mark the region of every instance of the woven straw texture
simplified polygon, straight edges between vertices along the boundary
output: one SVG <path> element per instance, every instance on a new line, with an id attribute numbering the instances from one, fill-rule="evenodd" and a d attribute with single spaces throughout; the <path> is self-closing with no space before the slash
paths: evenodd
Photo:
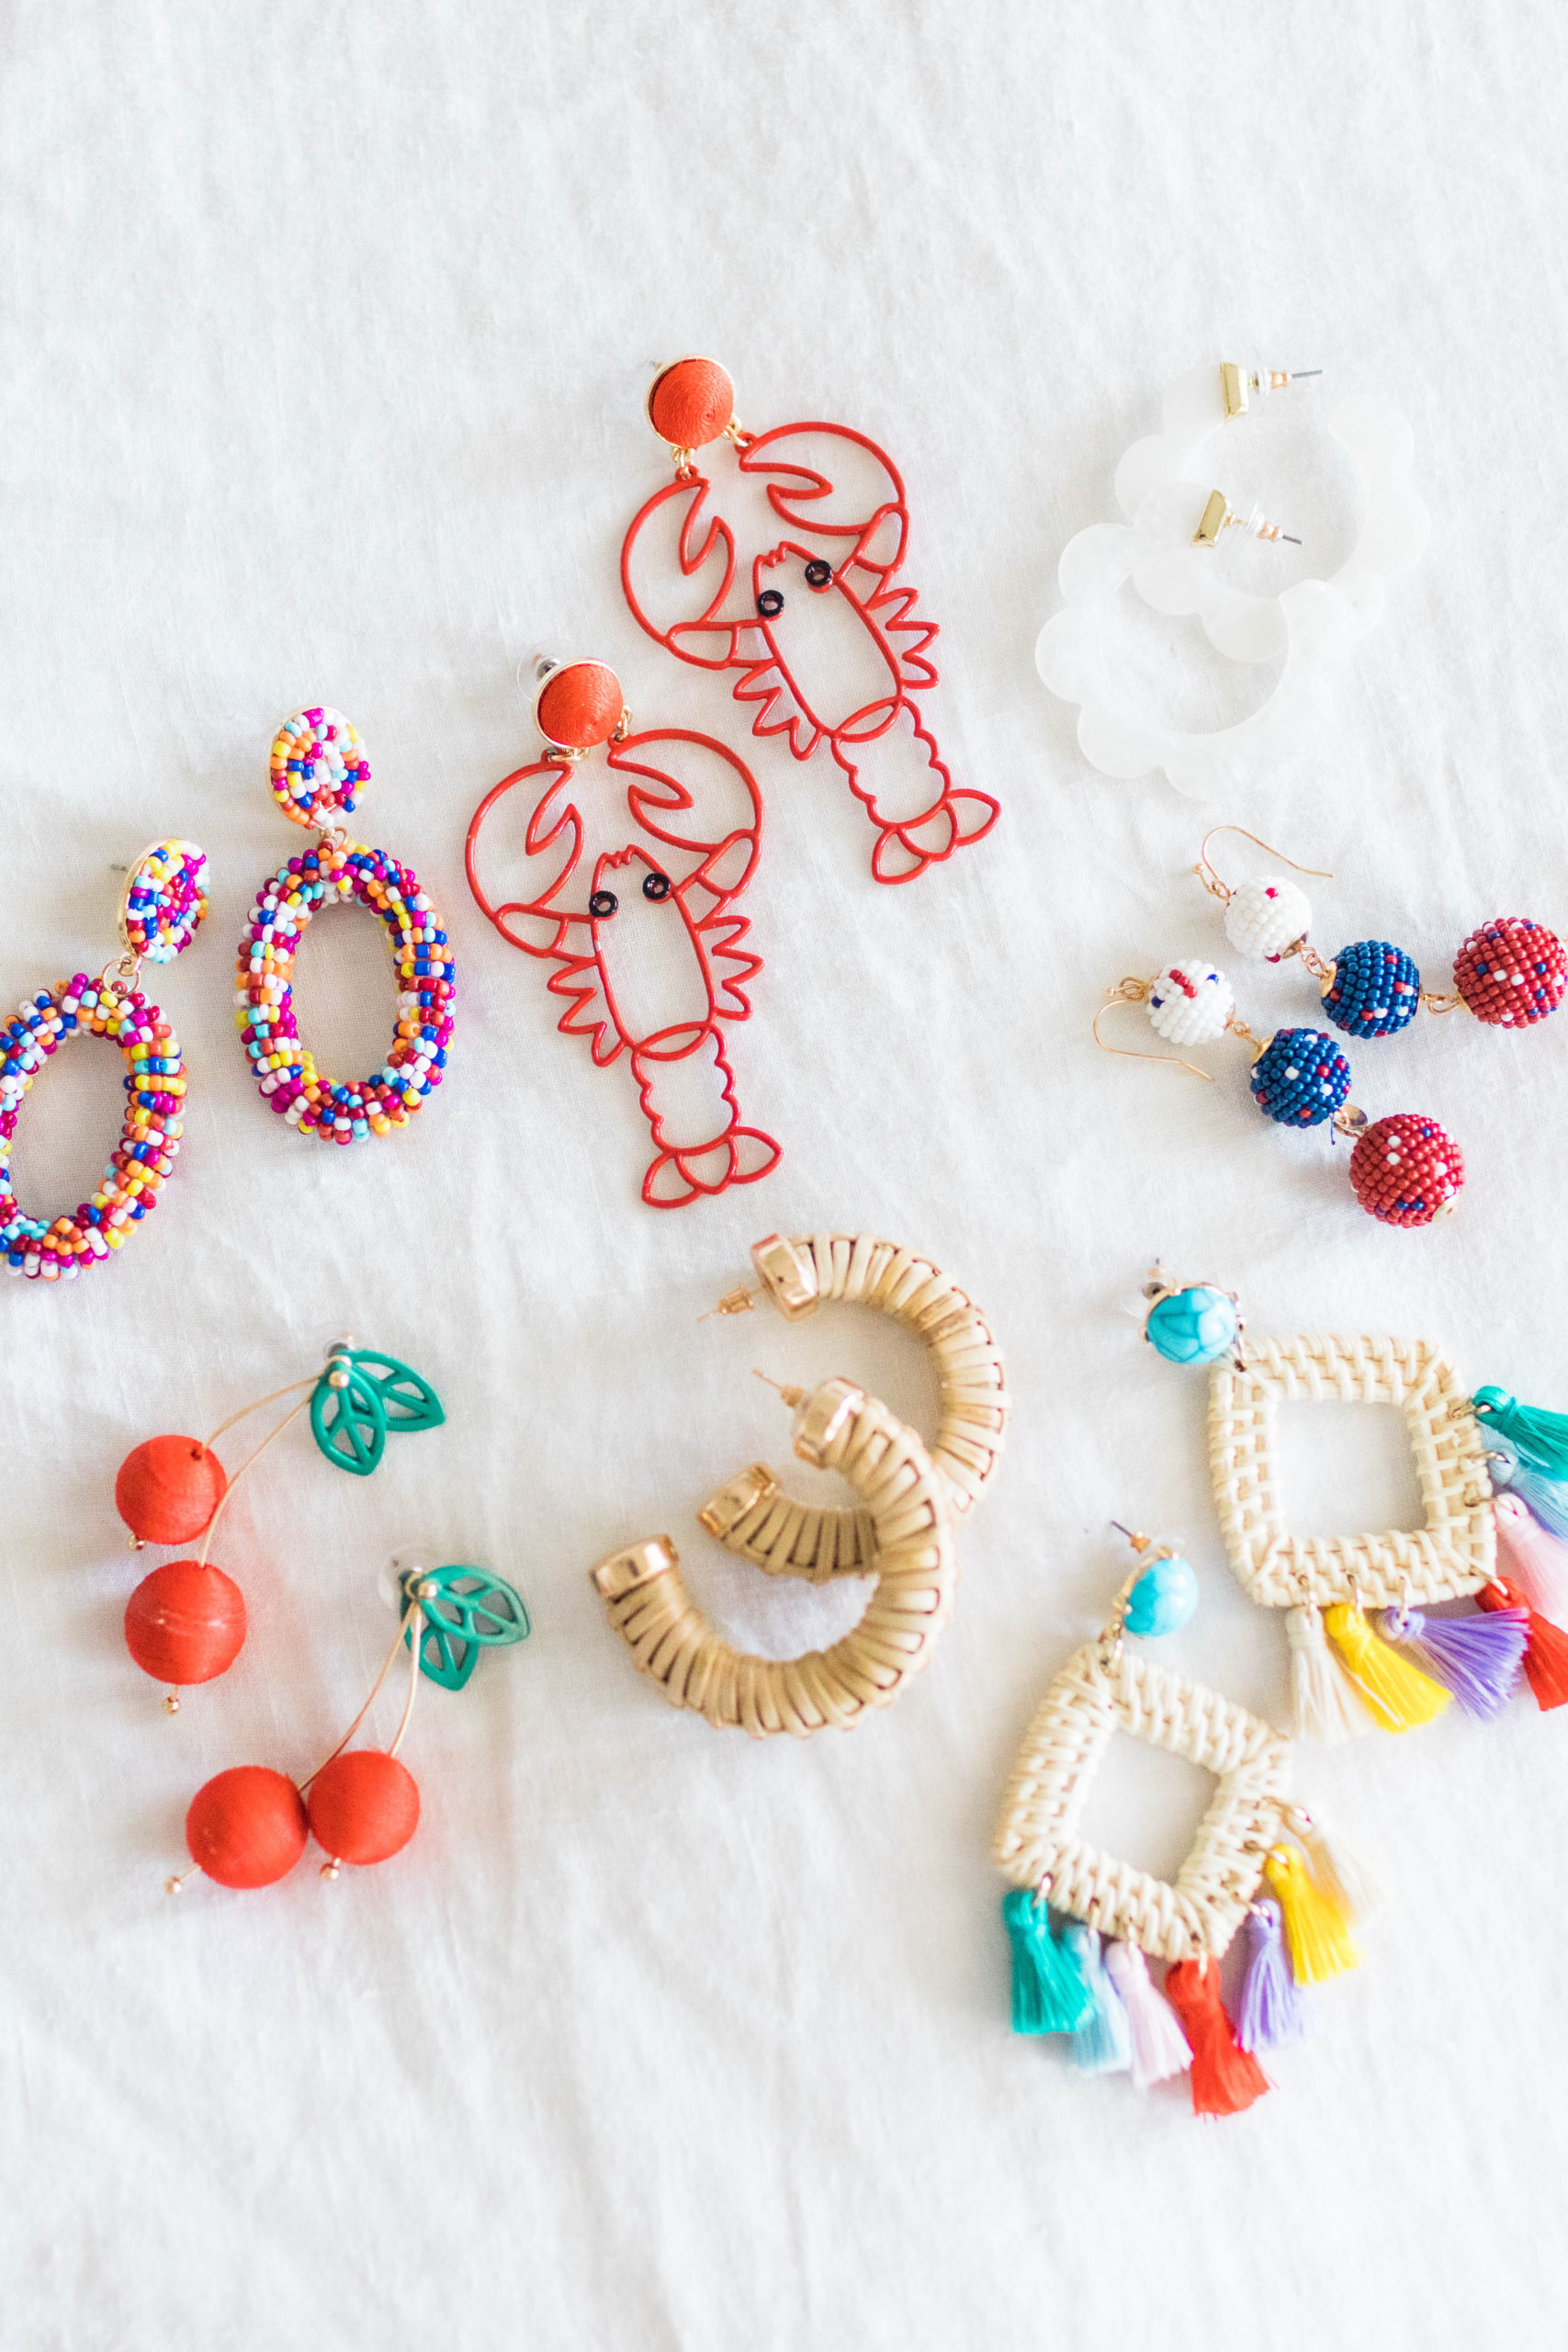
<path id="1" fill-rule="evenodd" d="M 739 1727 L 758 1737 L 782 1733 L 805 1737 L 826 1727 L 849 1728 L 871 1710 L 889 1705 L 910 1677 L 923 1669 L 950 1614 L 957 1578 L 947 1486 L 938 1479 L 921 1441 L 878 1400 L 853 1392 L 853 1406 L 820 1461 L 845 1478 L 864 1506 L 872 1532 L 875 1587 L 862 1620 L 830 1647 L 783 1662 L 737 1651 L 721 1638 L 684 1589 L 673 1547 L 666 1541 L 612 1556 L 593 1572 L 607 1599 L 610 1623 L 626 1640 L 639 1669 L 657 1682 L 672 1705 L 699 1712 L 716 1727 Z M 636 1558 L 635 1579 L 617 1592 L 615 1565 Z"/>
<path id="2" fill-rule="evenodd" d="M 801 1281 L 816 1291 L 815 1304 L 840 1302 L 866 1306 L 909 1329 L 924 1344 L 940 1385 L 940 1419 L 929 1457 L 957 1518 L 980 1496 L 1000 1456 L 1009 1406 L 1001 1353 L 981 1311 L 960 1287 L 916 1253 L 872 1235 L 834 1234 L 795 1238 L 789 1243 Z M 875 1545 L 867 1511 L 798 1502 L 774 1487 L 720 1537 L 726 1547 L 772 1574 L 789 1574 L 821 1583 L 835 1576 L 875 1573 Z M 768 1263 L 757 1256 L 766 1295 L 777 1299 Z M 812 1307 L 789 1309 L 793 1320 Z"/>
<path id="3" fill-rule="evenodd" d="M 1225 1951 L 1259 1883 L 1263 1856 L 1280 1830 L 1289 1744 L 1282 1734 L 1220 1694 L 1124 1648 L 1107 1663 L 1099 1639 L 1076 1653 L 1055 1679 L 1029 1727 L 1007 1785 L 993 1846 L 997 1864 L 1016 1886 L 1048 1886 L 1053 1905 L 1167 1961 Z M 1112 1736 L 1119 1730 L 1194 1762 L 1215 1776 L 1218 1786 L 1173 1884 L 1088 1844 L 1075 1834 L 1092 1779 Z"/>
<path id="4" fill-rule="evenodd" d="M 1330 1336 L 1244 1342 L 1244 1368 L 1216 1363 L 1212 1375 L 1210 1415 L 1211 1472 L 1215 1506 L 1232 1567 L 1250 1597 L 1269 1608 L 1360 1600 L 1375 1606 L 1431 1602 L 1474 1593 L 1494 1575 L 1495 1538 L 1483 1437 L 1450 1361 L 1427 1341 Z M 1397 1405 L 1404 1414 L 1427 1516 L 1424 1528 L 1343 1536 L 1297 1536 L 1288 1532 L 1279 1476 L 1278 1408 L 1297 1398 Z"/>

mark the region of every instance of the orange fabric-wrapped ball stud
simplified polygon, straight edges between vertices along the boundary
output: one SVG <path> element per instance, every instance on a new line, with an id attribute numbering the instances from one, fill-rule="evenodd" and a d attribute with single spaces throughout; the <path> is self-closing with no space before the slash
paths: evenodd
<path id="1" fill-rule="evenodd" d="M 678 447 L 696 449 L 720 437 L 734 418 L 734 386 L 727 370 L 715 360 L 694 356 L 683 358 L 665 368 L 655 380 L 646 403 L 650 422 L 661 439 Z"/>
<path id="2" fill-rule="evenodd" d="M 595 662 L 578 662 L 558 668 L 547 679 L 536 698 L 535 718 L 541 732 L 551 744 L 566 749 L 588 750 L 607 741 L 620 722 L 625 698 L 618 678 L 607 665 Z"/>
<path id="3" fill-rule="evenodd" d="M 412 1837 L 421 1815 L 417 1782 L 399 1760 L 382 1750 L 364 1749 L 340 1755 L 325 1765 L 311 1785 L 308 1806 L 310 1827 L 317 1841 L 333 1860 L 361 1865 L 374 1864 L 397 1853 Z"/>
<path id="4" fill-rule="evenodd" d="M 170 1435 L 152 1439 L 133 1450 L 121 1464 L 116 1479 L 115 1500 L 119 1515 L 139 1541 L 163 1544 L 190 1542 L 208 1526 L 227 1487 L 226 1475 L 217 1456 L 195 1438 Z"/>
<path id="5" fill-rule="evenodd" d="M 308 1826 L 305 1804 L 288 1776 L 267 1768 L 249 1766 L 227 1770 L 205 1784 L 191 1802 L 186 1819 L 186 1844 L 194 1864 L 217 1883 L 233 1888 L 257 1888 L 278 1881 L 296 1865 L 305 1847 Z"/>
<path id="6" fill-rule="evenodd" d="M 124 1619 L 125 1640 L 134 1661 L 146 1674 L 173 1686 L 197 1685 L 224 1673 L 243 1645 L 247 1626 L 245 1604 L 238 1586 L 220 1570 L 187 1558 L 157 1567 L 139 1584 L 127 1603 Z"/>

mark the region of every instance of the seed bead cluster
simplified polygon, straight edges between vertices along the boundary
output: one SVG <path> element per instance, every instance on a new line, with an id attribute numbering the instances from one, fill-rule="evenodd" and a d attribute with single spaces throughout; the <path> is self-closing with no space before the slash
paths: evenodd
<path id="1" fill-rule="evenodd" d="M 323 824 L 333 811 L 354 812 L 356 794 L 371 779 L 365 744 L 354 724 L 335 709 L 319 707 L 298 711 L 284 721 L 270 749 L 270 788 L 286 815 L 301 825 Z"/>
<path id="2" fill-rule="evenodd" d="M 1340 1030 L 1353 1036 L 1369 1039 L 1395 1035 L 1414 1019 L 1420 1007 L 1420 973 L 1412 959 L 1396 946 L 1382 941 L 1362 941 L 1342 948 L 1335 961 L 1332 980 L 1323 998 L 1324 1010 Z"/>
<path id="3" fill-rule="evenodd" d="M 131 870 L 122 909 L 121 928 L 128 950 L 137 958 L 158 964 L 170 963 L 189 944 L 209 910 L 206 854 L 194 842 L 171 838 L 146 852 Z"/>
<path id="4" fill-rule="evenodd" d="M 1286 1125 L 1316 1125 L 1332 1116 L 1347 1100 L 1352 1080 L 1348 1061 L 1325 1034 L 1303 1028 L 1278 1031 L 1256 1061 L 1251 1071 L 1250 1088 L 1259 1108 L 1270 1118 Z"/>
<path id="5" fill-rule="evenodd" d="M 1481 926 L 1466 939 L 1455 961 L 1455 984 L 1467 1007 L 1483 1022 L 1495 1025 L 1528 1025 L 1556 1011 L 1568 987 L 1568 950 L 1555 933 L 1526 918 L 1498 918 Z"/>
<path id="6" fill-rule="evenodd" d="M 1365 1129 L 1351 1154 L 1350 1181 L 1360 1205 L 1382 1222 L 1403 1227 L 1422 1227 L 1449 1215 L 1464 1181 L 1464 1162 L 1458 1145 L 1435 1120 L 1423 1114 L 1401 1114 L 1383 1118 Z"/>
<path id="7" fill-rule="evenodd" d="M 1309 933 L 1312 918 L 1311 905 L 1303 891 L 1287 880 L 1278 876 L 1242 884 L 1229 895 L 1224 921 L 1226 936 L 1238 951 L 1250 958 L 1277 962 Z"/>
<path id="8" fill-rule="evenodd" d="M 1206 961 L 1195 958 L 1168 966 L 1156 977 L 1147 1000 L 1148 1016 L 1157 1035 L 1176 1045 L 1213 1042 L 1224 1035 L 1235 1009 L 1234 994 L 1226 978 Z"/>
<path id="9" fill-rule="evenodd" d="M 152 1207 L 179 1152 L 186 1082 L 178 1041 L 156 1005 L 116 978 L 92 978 L 79 972 L 67 983 L 23 1002 L 0 1035 L 0 1242 L 9 1272 L 31 1279 L 58 1280 L 107 1259 Z M 118 1046 L 125 1063 L 128 1102 L 119 1141 L 107 1167 L 101 1187 L 72 1214 L 44 1224 L 21 1213 L 10 1183 L 10 1151 L 23 1097 L 49 1057 L 70 1036 L 104 1035 Z"/>
<path id="10" fill-rule="evenodd" d="M 235 1020 L 264 1096 L 292 1125 L 342 1145 L 403 1125 L 443 1077 L 451 1032 L 456 968 L 446 952 L 446 938 L 414 873 L 380 850 L 321 842 L 313 851 L 289 860 L 263 886 L 239 947 Z M 322 1079 L 299 1037 L 291 989 L 293 960 L 305 929 L 321 906 L 346 901 L 370 905 L 386 924 L 399 987 L 397 1032 L 386 1066 L 364 1080 L 337 1085 Z"/>

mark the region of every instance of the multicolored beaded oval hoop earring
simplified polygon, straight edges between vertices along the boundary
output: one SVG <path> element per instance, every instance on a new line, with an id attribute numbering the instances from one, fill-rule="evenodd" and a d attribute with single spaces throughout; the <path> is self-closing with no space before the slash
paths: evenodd
<path id="1" fill-rule="evenodd" d="M 292 822 L 321 831 L 315 849 L 286 861 L 260 889 L 238 952 L 235 1021 L 265 1099 L 292 1125 L 341 1145 L 404 1126 L 444 1076 L 452 1027 L 455 967 L 430 900 L 413 872 L 383 851 L 351 842 L 332 812 L 351 813 L 370 773 L 363 741 L 352 722 L 332 708 L 310 707 L 286 718 L 272 745 L 270 773 L 272 794 Z M 336 1083 L 323 1078 L 299 1037 L 292 1000 L 292 963 L 308 923 L 321 906 L 350 901 L 371 906 L 386 925 L 399 987 L 396 1033 L 386 1064 L 365 1080 Z"/>
<path id="2" fill-rule="evenodd" d="M 118 916 L 123 952 L 95 978 L 83 971 L 24 1001 L 0 1037 L 0 1241 L 11 1273 L 54 1282 L 109 1258 L 152 1209 L 179 1152 L 186 1080 L 178 1041 L 159 1008 L 135 987 L 142 961 L 168 963 L 189 944 L 208 910 L 205 853 L 192 842 L 172 839 L 152 845 L 131 865 Z M 62 1041 L 77 1035 L 105 1036 L 118 1046 L 125 1064 L 126 1113 L 122 1130 L 98 1190 L 76 1209 L 49 1221 L 29 1217 L 18 1206 L 10 1178 L 10 1150 L 24 1093 Z"/>

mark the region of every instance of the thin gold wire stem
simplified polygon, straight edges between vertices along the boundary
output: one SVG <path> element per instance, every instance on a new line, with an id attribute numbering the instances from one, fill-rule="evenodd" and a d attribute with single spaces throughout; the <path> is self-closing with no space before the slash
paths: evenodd
<path id="1" fill-rule="evenodd" d="M 412 1622 L 409 1638 L 411 1653 L 411 1677 L 404 1707 L 398 1729 L 388 1752 L 392 1758 L 396 1757 L 410 1725 L 421 1678 L 420 1648 L 424 1623 L 424 1612 L 416 1601 L 412 1613 Z"/>
<path id="2" fill-rule="evenodd" d="M 218 1439 L 240 1421 L 263 1407 L 308 1385 L 313 1386 L 321 1375 L 317 1372 L 279 1388 L 241 1408 L 219 1425 L 205 1442 L 209 1449 Z"/>
<path id="3" fill-rule="evenodd" d="M 288 1414 L 254 1449 L 228 1481 L 224 1493 L 205 1529 L 198 1556 L 198 1564 L 206 1566 L 212 1534 L 237 1487 L 257 1459 L 299 1414 L 307 1410 L 311 1398 L 307 1396 Z M 313 1375 L 309 1385 L 313 1391 L 319 1375 Z M 277 1394 L 291 1393 L 286 1389 Z"/>
<path id="4" fill-rule="evenodd" d="M 338 1742 L 309 1776 L 298 1784 L 302 1795 L 321 1773 L 347 1746 L 369 1713 L 391 1669 L 407 1629 L 411 1613 L 423 1623 L 423 1611 L 417 1602 L 412 1602 L 400 1618 L 399 1626 L 368 1696 Z M 412 1709 L 412 1694 L 404 1716 L 404 1729 Z M 414 1652 L 416 1680 L 418 1670 L 418 1650 L 416 1638 Z"/>

